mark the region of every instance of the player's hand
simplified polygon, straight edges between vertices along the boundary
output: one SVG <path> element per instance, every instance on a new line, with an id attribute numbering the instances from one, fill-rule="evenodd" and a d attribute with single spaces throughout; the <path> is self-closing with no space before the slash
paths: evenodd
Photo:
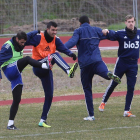
<path id="1" fill-rule="evenodd" d="M 107 29 L 103 29 L 102 32 L 105 36 L 109 33 L 109 30 Z"/>
<path id="2" fill-rule="evenodd" d="M 77 56 L 73 53 L 69 56 L 72 57 L 74 61 L 77 59 Z"/>

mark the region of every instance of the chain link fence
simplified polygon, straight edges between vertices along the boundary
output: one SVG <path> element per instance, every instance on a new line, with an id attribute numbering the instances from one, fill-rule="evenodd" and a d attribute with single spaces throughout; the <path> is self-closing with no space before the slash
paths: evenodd
<path id="1" fill-rule="evenodd" d="M 78 20 L 81 15 L 87 15 L 90 19 L 90 21 L 91 25 L 96 26 L 103 28 L 115 28 L 120 29 L 122 28 L 121 23 L 124 22 L 124 17 L 128 14 L 133 14 L 135 10 L 140 11 L 140 1 L 134 0 L 79 0 L 27 0 L 0 0 L 0 35 L 6 35 L 15 34 L 18 30 L 22 30 L 26 32 L 32 31 L 32 30 L 36 29 L 43 30 L 46 28 L 46 24 L 51 20 L 57 21 L 58 25 L 58 29 L 59 33 L 62 33 L 73 32 L 75 28 L 79 27 L 79 22 Z M 134 5 L 134 1 L 138 4 L 136 9 L 136 5 Z"/>

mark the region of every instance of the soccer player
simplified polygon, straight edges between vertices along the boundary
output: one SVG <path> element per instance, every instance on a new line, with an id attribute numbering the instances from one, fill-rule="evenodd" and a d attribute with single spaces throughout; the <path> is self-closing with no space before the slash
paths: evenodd
<path id="1" fill-rule="evenodd" d="M 10 110 L 9 120 L 8 122 L 7 129 L 12 130 L 13 130 L 17 129 L 14 124 L 14 120 L 18 110 L 19 104 L 21 100 L 22 91 L 23 85 L 21 73 L 25 67 L 29 64 L 32 66 L 45 69 L 49 69 L 49 63 L 47 59 L 47 63 L 42 63 L 35 60 L 28 56 L 27 56 L 23 58 L 23 50 L 25 46 L 24 45 L 27 40 L 28 37 L 25 32 L 21 31 L 19 31 L 16 36 L 15 36 L 10 40 L 7 41 L 2 47 L 0 53 L 0 65 L 4 73 L 7 78 L 11 83 L 12 94 L 13 96 L 13 101 Z M 2 79 L 1 70 L 0 72 L 0 79 Z M 34 36 L 34 34 L 30 34 L 30 37 Z M 34 32 L 36 34 L 37 32 L 38 31 Z"/>
<path id="2" fill-rule="evenodd" d="M 99 48 L 100 47 L 98 47 L 100 40 L 105 39 L 107 38 L 103 35 L 101 28 L 95 27 L 90 26 L 90 22 L 88 17 L 86 16 L 81 16 L 79 20 L 80 24 L 80 27 L 74 31 L 74 33 L 72 37 L 69 41 L 65 43 L 65 46 L 70 49 L 76 45 L 78 50 L 78 62 L 80 66 L 81 72 L 81 80 L 83 88 L 85 94 L 85 98 L 87 107 L 88 114 L 89 116 L 84 118 L 84 120 L 95 120 L 94 115 L 93 101 L 92 94 L 92 79 L 95 74 L 100 76 L 108 80 L 112 79 L 118 83 L 120 83 L 121 82 L 118 76 L 115 75 L 108 71 L 108 69 L 106 65 L 102 60 Z"/>
<path id="3" fill-rule="evenodd" d="M 131 104 L 133 97 L 135 84 L 136 84 L 137 75 L 138 67 L 139 50 L 140 34 L 140 30 L 135 27 L 135 17 L 132 15 L 127 15 L 125 18 L 125 25 L 126 25 L 125 29 L 116 31 L 116 32 L 112 30 L 104 30 L 104 34 L 107 34 L 109 40 L 116 41 L 116 39 L 119 43 L 118 56 L 114 70 L 114 74 L 121 78 L 125 73 L 127 80 L 127 91 L 125 105 L 123 117 L 136 117 L 135 115 L 130 112 Z M 112 81 L 111 81 L 103 96 L 102 102 L 99 107 L 99 111 L 104 111 L 105 107 L 105 105 L 107 102 L 110 96 L 118 84 L 116 82 Z"/>
<path id="4" fill-rule="evenodd" d="M 54 65 L 55 63 L 69 76 L 67 77 L 73 78 L 74 76 L 75 70 L 77 69 L 78 63 L 75 63 L 70 69 L 70 67 L 63 59 L 59 54 L 58 52 L 55 52 L 56 50 L 65 54 L 74 59 L 72 60 L 76 60 L 76 55 L 69 50 L 69 49 L 65 47 L 61 40 L 56 36 L 57 30 L 57 25 L 55 22 L 51 21 L 47 24 L 47 29 L 43 32 L 41 32 L 37 34 L 31 38 L 26 43 L 26 45 L 33 45 L 32 58 L 39 61 L 40 62 L 45 62 L 47 57 L 49 56 L 52 58 L 51 65 Z M 51 126 L 47 124 L 46 120 L 52 103 L 53 95 L 53 75 L 52 70 L 46 70 L 39 68 L 33 67 L 33 71 L 36 76 L 40 78 L 44 91 L 45 97 L 43 109 L 40 121 L 38 125 L 41 127 L 51 127 Z M 29 32 L 28 35 L 30 34 Z"/>

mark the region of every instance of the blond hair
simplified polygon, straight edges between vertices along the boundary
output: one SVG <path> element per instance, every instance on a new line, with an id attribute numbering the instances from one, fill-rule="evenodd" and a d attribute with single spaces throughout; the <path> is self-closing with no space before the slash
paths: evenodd
<path id="1" fill-rule="evenodd" d="M 125 21 L 127 21 L 129 19 L 134 18 L 134 21 L 136 21 L 136 18 L 132 15 L 128 15 L 125 17 Z"/>

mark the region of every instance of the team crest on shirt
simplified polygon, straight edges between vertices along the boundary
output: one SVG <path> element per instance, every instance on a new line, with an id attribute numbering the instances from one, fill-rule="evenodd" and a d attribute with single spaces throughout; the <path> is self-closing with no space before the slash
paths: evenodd
<path id="1" fill-rule="evenodd" d="M 127 36 L 124 36 L 124 39 L 127 39 Z"/>
<path id="2" fill-rule="evenodd" d="M 137 34 L 137 39 L 140 39 L 140 36 L 138 35 Z"/>

